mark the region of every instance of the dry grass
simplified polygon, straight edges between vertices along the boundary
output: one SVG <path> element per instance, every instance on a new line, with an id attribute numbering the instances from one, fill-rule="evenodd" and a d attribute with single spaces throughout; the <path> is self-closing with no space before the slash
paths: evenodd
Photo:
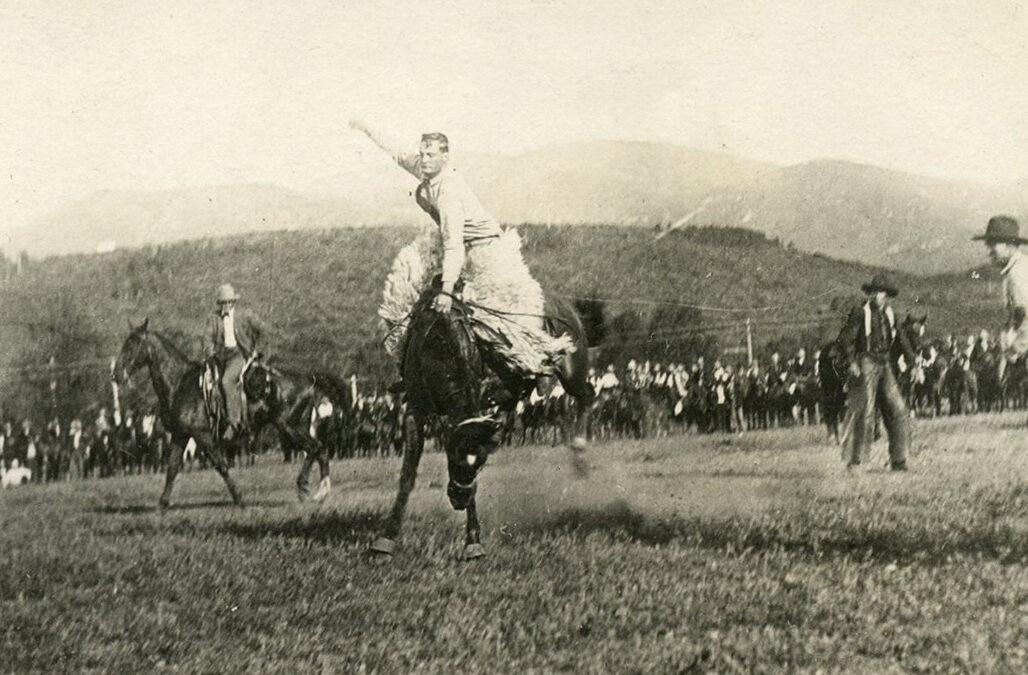
<path id="1" fill-rule="evenodd" d="M 161 516 L 154 509 L 160 481 L 155 476 L 6 491 L 0 497 L 0 601 L 1 669 L 17 671 L 366 672 L 639 672 L 922 671 L 1024 672 L 1028 655 L 1028 441 L 1021 414 L 918 422 L 910 474 L 886 472 L 883 446 L 866 470 L 848 474 L 817 428 L 604 444 L 591 449 L 592 475 L 577 481 L 563 449 L 503 449 L 482 474 L 480 503 L 490 557 L 472 564 L 460 562 L 463 517 L 449 510 L 442 489 L 446 471 L 440 455 L 426 456 L 397 558 L 386 566 L 369 561 L 366 549 L 392 496 L 399 461 L 354 461 L 335 465 L 336 493 L 320 508 L 293 504 L 292 470 L 267 457 L 256 469 L 237 472 L 253 506 L 236 511 L 215 474 L 184 474 L 176 491 L 178 507 Z"/>

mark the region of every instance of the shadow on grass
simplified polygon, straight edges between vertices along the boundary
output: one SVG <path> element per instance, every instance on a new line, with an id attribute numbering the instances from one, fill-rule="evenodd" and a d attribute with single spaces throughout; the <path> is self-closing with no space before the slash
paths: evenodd
<path id="1" fill-rule="evenodd" d="M 137 515 L 162 512 L 162 510 L 157 504 L 109 504 L 97 506 L 90 511 L 94 513 L 109 515 Z M 214 500 L 201 502 L 175 503 L 163 510 L 168 513 L 181 512 L 216 508 L 239 509 L 231 500 Z M 295 502 L 266 500 L 244 501 L 244 509 L 253 507 L 262 508 L 276 508 L 291 505 Z"/>
<path id="2" fill-rule="evenodd" d="M 933 565 L 945 563 L 951 555 L 971 555 L 1006 563 L 1021 563 L 1028 560 L 1028 533 L 1009 527 L 967 527 L 954 531 L 939 532 L 914 524 L 898 524 L 894 526 L 839 527 L 828 531 L 821 522 L 790 519 L 753 521 L 734 517 L 720 519 L 709 517 L 675 518 L 653 516 L 642 513 L 622 500 L 603 507 L 568 509 L 525 525 L 525 531 L 548 535 L 559 534 L 580 537 L 598 533 L 608 536 L 614 541 L 626 540 L 648 545 L 662 545 L 674 542 L 706 549 L 742 552 L 780 551 L 812 557 L 831 556 Z"/>
<path id="3" fill-rule="evenodd" d="M 258 541 L 270 538 L 300 539 L 304 541 L 329 545 L 337 545 L 341 543 L 366 543 L 379 533 L 384 520 L 384 511 L 365 509 L 360 510 L 312 512 L 278 521 L 271 521 L 240 523 L 227 523 L 219 529 L 226 534 L 248 540 Z"/>

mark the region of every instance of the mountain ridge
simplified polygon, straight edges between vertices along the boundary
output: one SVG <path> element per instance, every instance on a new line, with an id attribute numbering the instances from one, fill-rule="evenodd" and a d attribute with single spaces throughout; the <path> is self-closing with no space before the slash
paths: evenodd
<path id="1" fill-rule="evenodd" d="M 808 251 L 863 263 L 929 273 L 969 268 L 982 258 L 969 239 L 993 213 L 1026 214 L 1025 181 L 1004 187 L 932 178 L 840 159 L 821 159 L 784 166 L 658 141 L 572 141 L 515 155 L 484 154 L 467 156 L 461 163 L 471 185 L 487 209 L 503 223 L 608 224 L 662 228 L 698 225 L 745 226 Z M 309 193 L 268 183 L 204 186 L 161 191 L 105 190 L 93 193 L 14 233 L 15 246 L 37 256 L 92 251 L 106 241 L 122 247 L 276 230 L 323 229 L 386 224 L 409 226 L 425 220 L 411 199 L 412 181 L 383 173 L 382 179 L 359 188 L 346 178 L 321 181 L 332 188 Z"/>

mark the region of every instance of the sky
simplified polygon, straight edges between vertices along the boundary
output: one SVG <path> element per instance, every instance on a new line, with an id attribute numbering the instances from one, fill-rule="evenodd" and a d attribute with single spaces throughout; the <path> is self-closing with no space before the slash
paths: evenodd
<path id="1" fill-rule="evenodd" d="M 787 165 L 820 158 L 844 159 L 936 177 L 1003 185 L 1028 176 L 1028 3 L 999 0 L 976 2 L 879 0 L 677 1 L 380 2 L 376 0 L 221 2 L 0 1 L 0 248 L 10 232 L 97 190 L 157 190 L 200 185 L 264 182 L 343 195 L 392 173 L 387 160 L 349 129 L 347 120 L 355 117 L 413 149 L 422 130 L 448 132 L 453 153 L 516 153 L 570 140 L 617 139 L 665 141 Z"/>

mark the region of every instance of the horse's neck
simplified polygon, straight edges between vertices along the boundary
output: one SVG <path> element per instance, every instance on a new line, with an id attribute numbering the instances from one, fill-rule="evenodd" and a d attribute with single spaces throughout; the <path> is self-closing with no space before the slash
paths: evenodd
<path id="1" fill-rule="evenodd" d="M 153 342 L 155 346 L 153 357 L 147 362 L 152 385 L 157 396 L 162 414 L 163 421 L 167 422 L 171 409 L 171 402 L 175 384 L 179 382 L 193 364 L 180 352 L 173 348 L 166 340 L 155 334 Z"/>

